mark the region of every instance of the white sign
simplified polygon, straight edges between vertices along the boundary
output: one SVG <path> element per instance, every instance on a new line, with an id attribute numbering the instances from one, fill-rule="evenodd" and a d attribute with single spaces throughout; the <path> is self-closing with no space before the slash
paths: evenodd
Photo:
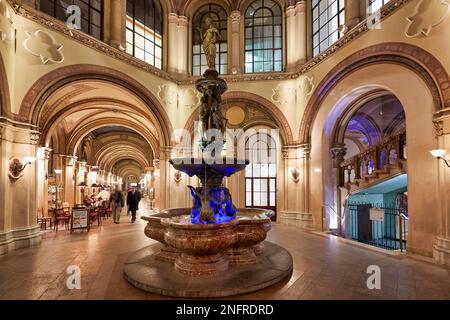
<path id="1" fill-rule="evenodd" d="M 88 228 L 88 215 L 87 210 L 73 210 L 72 223 L 72 229 Z"/>
<path id="2" fill-rule="evenodd" d="M 370 211 L 370 220 L 375 221 L 384 221 L 385 210 L 378 208 L 371 208 Z"/>

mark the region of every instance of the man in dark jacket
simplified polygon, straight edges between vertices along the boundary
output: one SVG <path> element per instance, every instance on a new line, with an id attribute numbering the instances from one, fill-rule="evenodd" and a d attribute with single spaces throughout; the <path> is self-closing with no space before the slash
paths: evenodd
<path id="1" fill-rule="evenodd" d="M 132 221 L 130 222 L 134 223 L 136 219 L 136 211 L 140 210 L 139 209 L 139 203 L 141 199 L 141 195 L 140 195 L 139 191 L 136 190 L 136 187 L 133 186 L 131 191 L 128 192 L 127 199 L 127 204 L 132 214 Z"/>

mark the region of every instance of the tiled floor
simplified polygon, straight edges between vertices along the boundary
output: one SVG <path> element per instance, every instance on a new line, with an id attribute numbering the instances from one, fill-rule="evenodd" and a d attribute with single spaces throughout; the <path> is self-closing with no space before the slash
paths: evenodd
<path id="1" fill-rule="evenodd" d="M 414 259 L 386 255 L 345 243 L 334 238 L 329 238 L 301 231 L 294 227 L 275 225 L 267 239 L 283 246 L 290 251 L 294 259 L 294 271 L 292 277 L 281 283 L 261 291 L 231 298 L 232 299 L 450 299 L 450 275 L 449 271 L 434 265 Z M 136 224 L 131 224 L 128 217 L 122 216 L 121 225 L 115 225 L 108 220 L 101 228 L 95 227 L 88 233 L 78 232 L 71 235 L 66 231 L 60 231 L 56 234 L 51 231 L 45 233 L 42 245 L 36 248 L 18 250 L 0 258 L 0 299 L 168 299 L 166 297 L 149 294 L 133 287 L 124 280 L 122 274 L 122 267 L 129 254 L 155 242 L 145 237 L 143 230 L 145 223 L 139 219 Z M 81 268 L 81 290 L 68 290 L 66 284 L 67 277 L 66 270 L 69 265 L 76 265 Z M 378 265 L 381 269 L 381 290 L 368 290 L 366 283 L 369 276 L 366 272 L 368 265 Z"/>

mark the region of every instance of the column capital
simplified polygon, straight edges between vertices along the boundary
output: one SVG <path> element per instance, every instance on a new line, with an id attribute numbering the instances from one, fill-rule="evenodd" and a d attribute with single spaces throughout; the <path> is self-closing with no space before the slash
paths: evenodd
<path id="1" fill-rule="evenodd" d="M 345 144 L 334 144 L 331 148 L 330 150 L 332 158 L 334 161 L 335 166 L 338 167 L 340 163 L 341 163 L 344 161 L 347 150 L 347 149 L 345 146 Z"/>
<path id="2" fill-rule="evenodd" d="M 175 13 L 169 13 L 168 16 L 168 21 L 169 25 L 170 23 L 174 24 L 178 24 L 178 15 Z"/>
<path id="3" fill-rule="evenodd" d="M 184 16 L 179 16 L 178 19 L 178 25 L 184 27 L 188 27 L 189 23 L 189 21 L 188 17 Z"/>
<path id="4" fill-rule="evenodd" d="M 240 24 L 241 19 L 241 15 L 240 11 L 236 10 L 235 10 L 231 12 L 230 16 L 232 24 Z"/>
<path id="5" fill-rule="evenodd" d="M 295 6 L 290 6 L 286 8 L 286 17 L 289 18 L 294 17 L 296 14 Z"/>
<path id="6" fill-rule="evenodd" d="M 159 170 L 160 168 L 160 159 L 153 159 L 153 166 L 155 170 Z"/>
<path id="7" fill-rule="evenodd" d="M 302 0 L 303 1 L 298 1 L 295 6 L 296 13 L 305 13 L 306 11 L 306 1 Z"/>

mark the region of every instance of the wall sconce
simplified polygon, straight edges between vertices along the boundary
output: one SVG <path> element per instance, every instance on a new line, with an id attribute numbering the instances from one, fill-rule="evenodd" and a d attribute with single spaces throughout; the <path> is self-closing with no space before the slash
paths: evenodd
<path id="1" fill-rule="evenodd" d="M 295 169 L 291 170 L 291 174 L 292 180 L 296 183 L 298 183 L 300 180 L 300 173 L 298 169 L 299 168 L 293 168 Z"/>
<path id="2" fill-rule="evenodd" d="M 448 167 L 450 168 L 450 160 L 447 160 L 443 157 L 446 155 L 447 151 L 443 149 L 437 149 L 435 150 L 431 150 L 430 153 L 431 153 L 433 157 L 437 158 L 439 160 L 443 160 L 447 166 Z"/>
<path id="3" fill-rule="evenodd" d="M 181 182 L 182 178 L 182 175 L 180 171 L 175 171 L 174 174 L 174 180 L 177 184 Z"/>
<path id="4" fill-rule="evenodd" d="M 22 163 L 20 159 L 16 157 L 11 159 L 10 163 L 9 164 L 9 171 L 8 173 L 9 177 L 15 180 L 19 179 L 22 175 L 22 173 L 27 166 L 32 164 L 36 159 L 36 158 L 26 156 L 28 157 L 24 157 L 25 164 Z"/>

